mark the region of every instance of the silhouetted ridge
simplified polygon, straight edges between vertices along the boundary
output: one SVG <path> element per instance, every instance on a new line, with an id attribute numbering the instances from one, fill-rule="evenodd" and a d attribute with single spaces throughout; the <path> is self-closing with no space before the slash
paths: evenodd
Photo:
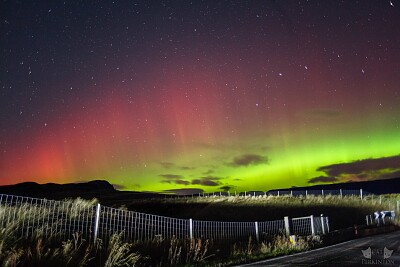
<path id="1" fill-rule="evenodd" d="M 0 186 L 0 194 L 5 194 L 41 198 L 59 200 L 67 198 L 75 198 L 80 197 L 86 199 L 91 199 L 96 198 L 103 204 L 107 205 L 107 204 L 111 205 L 121 203 L 123 204 L 127 199 L 152 198 L 157 198 L 164 197 L 164 195 L 148 192 L 120 191 L 116 190 L 112 184 L 104 180 L 94 180 L 87 182 L 79 183 L 57 184 L 55 183 L 39 184 L 35 182 L 25 182 L 13 185 Z"/>
<path id="2" fill-rule="evenodd" d="M 58 184 L 54 183 L 40 184 L 33 182 L 26 182 L 13 185 L 0 186 L 0 193 L 18 195 L 22 196 L 37 197 L 56 198 L 54 199 L 69 197 L 96 197 L 102 194 L 108 194 L 113 193 L 116 191 L 112 185 L 109 182 L 101 180 L 97 180 L 84 183 L 78 183 Z"/>

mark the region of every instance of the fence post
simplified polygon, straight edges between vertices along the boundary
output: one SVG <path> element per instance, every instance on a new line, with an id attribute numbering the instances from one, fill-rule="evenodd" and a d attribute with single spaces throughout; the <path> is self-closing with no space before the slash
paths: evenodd
<path id="1" fill-rule="evenodd" d="M 278 198 L 280 196 L 279 191 L 278 189 L 277 194 Z"/>
<path id="2" fill-rule="evenodd" d="M 312 215 L 310 216 L 311 228 L 311 233 L 314 237 L 315 234 L 314 221 L 314 216 Z"/>
<path id="3" fill-rule="evenodd" d="M 340 197 L 343 198 L 342 188 L 341 190 L 340 188 Z"/>
<path id="4" fill-rule="evenodd" d="M 259 234 L 258 223 L 259 222 L 255 221 L 255 229 L 256 239 L 258 243 L 259 241 Z"/>
<path id="5" fill-rule="evenodd" d="M 324 190 L 322 188 L 321 191 L 322 197 L 324 197 Z"/>
<path id="6" fill-rule="evenodd" d="M 326 234 L 325 233 L 324 218 L 322 213 L 320 219 L 321 219 L 322 233 L 322 234 Z"/>
<path id="7" fill-rule="evenodd" d="M 329 226 L 329 222 L 328 217 L 325 217 L 326 225 L 327 229 L 326 230 L 328 234 L 330 231 Z"/>
<path id="8" fill-rule="evenodd" d="M 360 197 L 362 201 L 363 199 L 363 191 L 364 190 L 360 189 Z"/>
<path id="9" fill-rule="evenodd" d="M 95 245 L 97 240 L 98 234 L 100 214 L 101 205 L 98 203 L 96 207 L 96 214 L 95 221 L 94 238 L 94 243 Z"/>
<path id="10" fill-rule="evenodd" d="M 366 216 L 366 224 L 368 227 L 369 223 L 369 218 L 367 214 Z"/>
<path id="11" fill-rule="evenodd" d="M 291 190 L 291 197 L 293 197 L 293 190 Z"/>
<path id="12" fill-rule="evenodd" d="M 400 211 L 400 202 L 398 199 L 397 202 L 397 211 Z"/>
<path id="13" fill-rule="evenodd" d="M 305 197 L 307 198 L 308 193 L 306 189 L 305 192 Z"/>
<path id="14" fill-rule="evenodd" d="M 190 217 L 189 222 L 189 232 L 190 238 L 192 241 L 193 237 L 193 221 Z"/>
<path id="15" fill-rule="evenodd" d="M 291 234 L 291 230 L 290 228 L 289 217 L 287 216 L 284 217 L 285 231 L 287 236 L 290 236 Z"/>

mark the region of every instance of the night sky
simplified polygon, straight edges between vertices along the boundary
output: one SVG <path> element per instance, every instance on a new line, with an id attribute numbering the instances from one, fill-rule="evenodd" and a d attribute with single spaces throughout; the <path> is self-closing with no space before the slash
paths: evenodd
<path id="1" fill-rule="evenodd" d="M 0 65 L 0 185 L 13 184 L 27 181 L 65 183 L 104 179 L 123 190 L 179 192 L 267 190 L 275 188 L 400 177 L 400 0 L 324 1 L 32 1 L 3 0 L 0 5 L 1 28 Z"/>

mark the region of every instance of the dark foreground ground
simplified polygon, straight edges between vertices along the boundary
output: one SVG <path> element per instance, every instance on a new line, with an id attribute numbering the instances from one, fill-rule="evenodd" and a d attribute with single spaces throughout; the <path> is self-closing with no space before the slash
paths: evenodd
<path id="1" fill-rule="evenodd" d="M 292 255 L 275 258 L 241 266 L 315 266 L 400 266 L 400 231 L 399 231 L 389 233 L 361 238 L 330 246 Z M 370 260 L 368 257 L 370 254 Z M 364 257 L 363 250 L 365 254 Z"/>

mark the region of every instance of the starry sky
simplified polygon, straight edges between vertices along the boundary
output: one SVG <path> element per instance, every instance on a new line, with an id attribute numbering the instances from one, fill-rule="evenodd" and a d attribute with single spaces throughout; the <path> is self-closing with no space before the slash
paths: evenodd
<path id="1" fill-rule="evenodd" d="M 13 184 L 27 181 L 65 183 L 105 179 L 121 190 L 150 191 L 175 193 L 259 190 L 351 181 L 360 181 L 400 177 L 400 0 L 326 1 L 216 1 L 16 1 L 5 0 L 0 3 L 1 28 L 0 53 L 0 185 Z"/>

